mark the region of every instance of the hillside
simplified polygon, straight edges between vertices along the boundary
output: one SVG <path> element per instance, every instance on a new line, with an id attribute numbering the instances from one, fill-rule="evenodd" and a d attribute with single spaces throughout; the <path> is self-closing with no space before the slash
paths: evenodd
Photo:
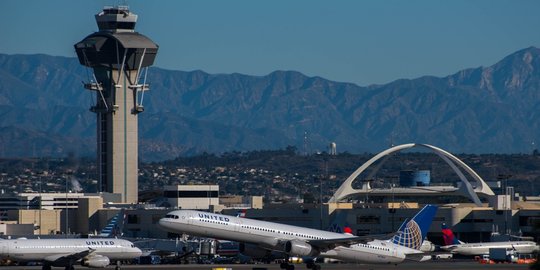
<path id="1" fill-rule="evenodd" d="M 330 142 L 336 142 L 339 150 L 353 153 L 378 152 L 393 144 L 413 142 L 433 144 L 454 153 L 504 153 L 531 152 L 539 140 L 540 110 L 540 49 L 532 47 L 511 54 L 492 66 L 467 69 L 445 77 L 425 77 L 409 80 L 397 80 L 387 84 L 362 87 L 353 84 L 330 81 L 319 77 L 308 77 L 296 71 L 277 71 L 264 76 L 250 76 L 239 74 L 210 74 L 200 71 L 185 72 L 152 68 L 149 72 L 150 91 L 144 98 L 145 112 L 139 115 L 141 160 L 161 160 L 204 152 L 216 153 L 262 149 L 280 149 L 292 144 L 302 151 L 324 151 Z M 81 81 L 88 81 L 88 73 L 75 58 L 55 57 L 44 55 L 0 55 L 0 157 L 40 156 L 64 156 L 70 153 L 86 156 L 95 156 L 95 115 L 88 110 L 95 98 L 90 92 L 83 89 Z"/>

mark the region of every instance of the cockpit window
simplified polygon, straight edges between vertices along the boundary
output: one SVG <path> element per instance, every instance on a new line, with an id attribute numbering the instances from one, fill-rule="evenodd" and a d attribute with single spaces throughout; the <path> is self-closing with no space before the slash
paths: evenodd
<path id="1" fill-rule="evenodd" d="M 165 218 L 178 219 L 179 219 L 179 216 L 175 215 L 169 215 L 169 214 L 165 216 Z"/>

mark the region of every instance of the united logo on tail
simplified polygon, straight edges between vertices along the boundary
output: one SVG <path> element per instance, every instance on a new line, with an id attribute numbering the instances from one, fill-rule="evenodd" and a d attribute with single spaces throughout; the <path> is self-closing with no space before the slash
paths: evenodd
<path id="1" fill-rule="evenodd" d="M 427 205 L 419 212 L 409 221 L 406 220 L 400 227 L 398 234 L 394 235 L 391 241 L 396 244 L 399 245 L 414 249 L 419 250 L 426 236 L 433 219 L 437 210 L 437 206 L 431 205 Z"/>
<path id="2" fill-rule="evenodd" d="M 402 232 L 394 236 L 393 243 L 407 247 L 415 249 L 419 249 L 423 241 L 421 232 L 419 226 L 413 219 L 406 224 L 405 228 L 403 228 Z"/>

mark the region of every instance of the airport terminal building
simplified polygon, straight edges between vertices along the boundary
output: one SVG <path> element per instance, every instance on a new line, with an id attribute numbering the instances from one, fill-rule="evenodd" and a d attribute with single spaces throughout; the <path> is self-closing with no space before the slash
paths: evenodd
<path id="1" fill-rule="evenodd" d="M 26 194 L 18 196 L 12 196 L 11 200 L 19 201 L 22 207 L 1 211 L 0 235 L 15 235 L 34 234 L 39 235 L 73 233 L 84 235 L 97 233 L 104 227 L 110 219 L 123 209 L 125 211 L 123 232 L 127 237 L 174 238 L 179 236 L 168 234 L 157 227 L 158 220 L 172 209 L 195 209 L 220 212 L 236 216 L 241 211 L 245 217 L 319 229 L 339 231 L 348 226 L 356 235 L 382 234 L 396 231 L 404 220 L 411 217 L 424 205 L 417 202 L 383 202 L 379 203 L 351 202 L 326 203 L 322 205 L 297 203 L 283 204 L 270 204 L 262 205 L 262 197 L 248 198 L 226 196 L 222 201 L 211 198 L 201 198 L 198 205 L 192 203 L 160 206 L 151 204 L 124 204 L 107 201 L 98 196 L 74 196 L 67 206 L 63 205 L 56 207 L 28 207 L 28 201 L 33 199 Z M 533 226 L 540 221 L 540 204 L 521 201 L 512 201 L 507 205 L 490 206 L 487 202 L 480 207 L 472 203 L 448 204 L 439 204 L 439 208 L 428 236 L 435 244 L 442 240 L 441 226 L 444 222 L 450 226 L 461 240 L 472 242 L 488 242 L 494 230 L 538 238 L 539 234 Z M 65 194 L 57 193 L 58 202 L 65 200 Z M 201 185 L 199 192 L 208 192 L 208 185 Z M 175 198 L 174 202 L 181 202 L 183 198 Z M 423 200 L 434 199 L 434 196 L 428 196 Z M 184 187 L 174 187 L 174 191 Z M 192 190 L 198 186 L 189 186 Z M 3 195 L 4 202 L 8 199 Z"/>
<path id="2" fill-rule="evenodd" d="M 511 187 L 494 191 L 490 187 L 501 187 L 498 183 L 487 183 L 466 165 L 444 150 L 428 145 L 420 145 L 436 152 L 444 157 L 460 175 L 461 182 L 456 185 L 431 185 L 428 171 L 404 171 L 400 175 L 400 186 L 387 188 L 372 188 L 369 175 L 362 179 L 360 188 L 354 188 L 352 184 L 372 162 L 398 150 L 418 146 L 414 143 L 394 147 L 380 153 L 357 169 L 341 186 L 328 203 L 320 204 L 288 203 L 264 204 L 261 196 L 221 196 L 218 185 L 179 185 L 166 187 L 160 200 L 144 204 L 123 203 L 119 194 L 101 193 L 97 194 L 63 193 L 0 194 L 0 234 L 6 235 L 25 234 L 56 234 L 75 233 L 83 235 L 95 233 L 105 226 L 111 218 L 121 211 L 125 211 L 123 233 L 129 237 L 172 238 L 179 236 L 166 233 L 157 227 L 158 220 L 172 209 L 193 209 L 237 215 L 241 212 L 245 217 L 318 229 L 340 231 L 346 226 L 358 235 L 394 233 L 404 221 L 426 204 L 434 204 L 440 206 L 428 235 L 432 242 L 440 244 L 442 240 L 441 225 L 445 223 L 453 229 L 459 239 L 468 242 L 488 242 L 493 233 L 529 236 L 539 239 L 540 233 L 534 228 L 540 221 L 540 203 L 534 198 L 523 198 L 514 193 Z M 470 175 L 472 183 L 465 177 L 465 173 Z"/>

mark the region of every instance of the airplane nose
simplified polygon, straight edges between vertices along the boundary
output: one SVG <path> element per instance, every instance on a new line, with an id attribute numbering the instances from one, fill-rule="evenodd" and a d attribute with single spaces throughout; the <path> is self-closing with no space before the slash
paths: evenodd
<path id="1" fill-rule="evenodd" d="M 168 221 L 167 223 L 164 219 L 160 219 L 158 222 L 158 226 L 162 228 L 163 229 L 167 229 L 169 228 Z"/>

